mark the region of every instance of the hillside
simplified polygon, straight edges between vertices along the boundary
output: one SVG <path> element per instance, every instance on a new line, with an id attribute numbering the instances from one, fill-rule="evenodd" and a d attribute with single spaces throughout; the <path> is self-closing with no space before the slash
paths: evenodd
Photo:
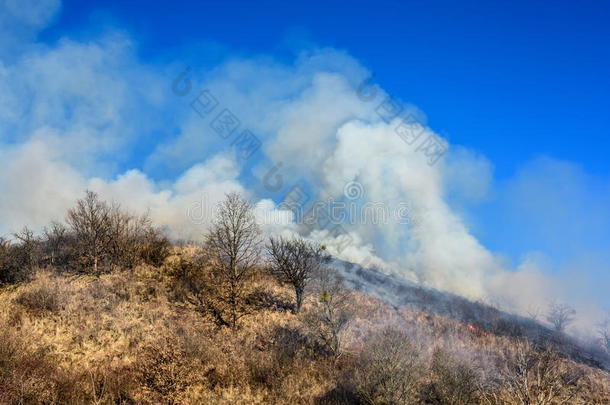
<path id="1" fill-rule="evenodd" d="M 358 283 L 387 287 L 386 277 L 371 270 L 356 269 L 344 283 L 353 288 L 345 293 L 346 327 L 340 331 L 340 347 L 333 353 L 312 325 L 311 318 L 322 301 L 329 300 L 312 284 L 300 314 L 292 313 L 294 297 L 291 290 L 260 269 L 248 282 L 245 314 L 236 328 L 220 327 L 208 316 L 180 297 L 174 278 L 176 266 L 197 256 L 200 248 L 176 248 L 161 266 L 140 265 L 131 270 L 115 271 L 97 276 L 40 269 L 30 281 L 4 287 L 0 295 L 0 403 L 89 404 L 260 404 L 437 403 L 466 404 L 470 403 L 509 404 L 526 403 L 516 397 L 525 380 L 533 398 L 553 393 L 555 397 L 544 403 L 607 404 L 610 397 L 610 375 L 598 367 L 568 359 L 538 344 L 528 345 L 507 333 L 497 333 L 467 318 L 439 311 L 417 309 L 422 304 L 397 306 L 355 288 Z M 391 293 L 410 302 L 416 290 L 397 286 Z"/>
<path id="2" fill-rule="evenodd" d="M 610 53 L 610 2 L 377 1 L 373 2 L 289 1 L 0 0 L 0 405 L 610 405 L 610 158 Z"/>
<path id="3" fill-rule="evenodd" d="M 419 285 L 396 276 L 388 275 L 374 269 L 363 268 L 355 264 L 334 259 L 333 266 L 344 278 L 346 286 L 353 290 L 366 292 L 379 298 L 385 303 L 396 308 L 403 308 L 433 314 L 457 321 L 499 336 L 505 336 L 542 344 L 551 344 L 563 356 L 578 362 L 608 371 L 610 370 L 610 353 L 604 351 L 588 342 L 582 342 L 566 334 L 559 334 L 536 320 L 508 313 L 486 303 L 470 301 L 461 296 Z"/>

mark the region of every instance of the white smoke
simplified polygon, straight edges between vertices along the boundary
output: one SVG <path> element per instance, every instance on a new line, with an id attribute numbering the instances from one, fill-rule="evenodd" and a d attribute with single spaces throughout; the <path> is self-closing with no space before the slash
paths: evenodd
<path id="1" fill-rule="evenodd" d="M 49 23 L 59 7 L 58 1 L 38 3 L 25 14 L 17 14 L 13 1 L 3 1 L 0 6 L 6 37 L 30 41 L 18 52 L 5 40 L 0 41 L 0 193 L 0 232 L 6 234 L 27 225 L 40 229 L 51 220 L 62 220 L 66 210 L 88 188 L 134 212 L 148 211 L 156 223 L 167 228 L 173 238 L 199 239 L 213 216 L 213 208 L 226 192 L 240 191 L 256 203 L 256 212 L 267 234 L 300 234 L 328 245 L 330 251 L 345 259 L 391 271 L 435 287 L 478 299 L 493 299 L 523 314 L 531 305 L 544 306 L 550 299 L 565 298 L 563 283 L 529 258 L 511 272 L 503 259 L 488 250 L 474 237 L 465 207 L 487 199 L 493 182 L 492 165 L 483 156 L 454 144 L 435 165 L 418 145 L 408 143 L 396 132 L 401 119 L 385 120 L 379 113 L 379 105 L 389 95 L 375 87 L 373 101 L 359 96 L 358 87 L 369 74 L 358 62 L 344 52 L 325 48 L 300 54 L 291 65 L 263 58 L 229 60 L 209 71 L 193 66 L 187 78 L 190 88 L 184 97 L 170 91 L 175 77 L 183 67 L 148 65 L 138 60 L 131 39 L 114 29 L 86 43 L 64 37 L 52 46 L 35 42 L 36 32 Z M 325 228 L 303 229 L 292 212 L 278 206 L 291 187 L 304 181 L 311 199 L 345 200 L 344 185 L 356 181 L 364 192 L 361 203 L 374 202 L 393 209 L 408 202 L 410 220 L 376 224 L 350 219 L 344 223 L 345 234 L 338 235 Z M 218 136 L 210 126 L 210 117 L 200 117 L 189 104 L 204 89 L 210 90 L 222 108 L 228 108 L 262 141 L 262 148 L 251 160 L 244 160 L 230 141 Z M 442 139 L 425 125 L 422 113 L 411 106 L 405 109 L 420 118 L 419 140 Z M 265 184 L 271 166 L 281 166 L 272 189 Z M 580 296 L 576 304 L 590 307 Z"/>

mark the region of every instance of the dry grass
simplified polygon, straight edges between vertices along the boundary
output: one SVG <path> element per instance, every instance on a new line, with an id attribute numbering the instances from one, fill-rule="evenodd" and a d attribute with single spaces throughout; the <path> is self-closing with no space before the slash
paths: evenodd
<path id="1" fill-rule="evenodd" d="M 339 358 L 327 355 L 324 348 L 303 322 L 303 317 L 292 314 L 293 292 L 261 274 L 250 286 L 249 314 L 242 318 L 238 329 L 221 328 L 186 304 L 174 300 L 168 277 L 161 268 L 139 267 L 132 271 L 106 274 L 99 277 L 55 275 L 48 271 L 40 271 L 32 281 L 0 291 L 0 404 L 71 404 L 328 404 L 357 403 L 358 398 L 349 382 L 375 332 L 387 327 L 402 330 L 410 340 L 409 350 L 417 347 L 422 387 L 431 382 L 426 367 L 430 367 L 435 349 L 442 348 L 461 364 L 471 364 L 482 382 L 499 373 L 507 353 L 516 352 L 517 345 L 509 338 L 496 336 L 441 317 L 405 310 L 396 310 L 365 294 L 351 293 L 353 316 L 343 336 L 344 354 Z M 590 403 L 602 404 L 610 395 L 610 381 L 607 373 L 563 360 L 564 366 L 580 368 L 587 377 L 582 381 Z M 304 301 L 303 313 L 307 314 L 314 306 L 315 297 L 311 296 Z M 369 358 L 369 369 L 376 370 L 383 359 Z M 445 379 L 460 379 L 441 367 Z M 436 385 L 438 393 L 446 389 Z"/>

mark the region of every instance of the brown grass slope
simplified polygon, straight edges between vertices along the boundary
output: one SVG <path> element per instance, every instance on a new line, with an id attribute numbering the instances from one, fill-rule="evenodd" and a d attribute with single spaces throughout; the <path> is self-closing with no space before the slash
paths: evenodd
<path id="1" fill-rule="evenodd" d="M 220 327 L 186 301 L 177 299 L 169 269 L 176 254 L 161 267 L 141 266 L 129 271 L 98 275 L 67 275 L 41 269 L 31 281 L 5 287 L 0 293 L 0 404 L 402 404 L 609 404 L 610 376 L 605 371 L 580 364 L 508 336 L 497 335 L 468 323 L 412 309 L 397 309 L 366 293 L 349 292 L 349 322 L 340 335 L 341 350 L 334 354 L 307 321 L 324 297 L 310 292 L 299 315 L 292 313 L 293 292 L 261 270 L 248 284 L 247 313 L 236 328 Z"/>

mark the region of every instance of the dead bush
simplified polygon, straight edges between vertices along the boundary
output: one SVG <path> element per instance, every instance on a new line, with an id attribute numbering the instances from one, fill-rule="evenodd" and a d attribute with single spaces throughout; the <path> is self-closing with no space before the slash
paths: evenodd
<path id="1" fill-rule="evenodd" d="M 135 368 L 136 379 L 147 392 L 159 403 L 165 403 L 170 404 L 179 403 L 176 399 L 185 391 L 187 387 L 195 381 L 195 377 L 191 365 L 191 361 L 187 356 L 185 351 L 177 346 L 175 341 L 165 339 L 150 345 L 143 348 L 140 353 Z"/>
<path id="2" fill-rule="evenodd" d="M 355 390 L 365 404 L 376 405 L 394 404 L 398 405 L 415 403 L 415 394 L 422 376 L 422 366 L 419 352 L 408 336 L 402 331 L 394 329 L 386 329 L 381 332 L 371 336 L 368 344 L 364 346 L 357 362 L 354 377 Z"/>
<path id="3" fill-rule="evenodd" d="M 310 359 L 314 359 L 318 358 L 321 352 L 321 348 L 299 329 L 294 327 L 278 327 L 273 330 L 273 342 L 271 348 L 276 363 L 283 367 L 287 366 L 292 362 L 303 357 Z"/>
<path id="4" fill-rule="evenodd" d="M 479 378 L 476 372 L 466 363 L 456 358 L 446 351 L 442 349 L 437 349 L 433 354 L 430 368 L 432 380 L 423 388 L 421 395 L 425 403 L 444 405 L 458 405 L 479 404 Z"/>
<path id="5" fill-rule="evenodd" d="M 322 357 L 324 350 L 299 329 L 294 327 L 278 326 L 262 339 L 259 346 L 261 350 L 258 356 L 248 356 L 248 365 L 251 376 L 251 381 L 254 386 L 262 386 L 274 390 L 279 389 L 284 379 L 291 374 L 298 373 L 299 366 L 309 361 L 314 361 Z"/>
<path id="6" fill-rule="evenodd" d="M 131 404 L 135 402 L 133 395 L 136 388 L 136 378 L 132 369 L 124 366 L 114 366 L 101 362 L 90 367 L 83 372 L 79 377 L 79 383 L 82 391 L 85 396 L 83 403 L 102 404 Z"/>
<path id="7" fill-rule="evenodd" d="M 304 322 L 309 328 L 313 335 L 315 336 L 331 355 L 337 358 L 341 355 L 344 332 L 353 314 L 353 303 L 349 292 L 343 288 L 342 281 L 340 277 L 331 269 L 322 266 L 319 270 L 314 279 L 314 300 L 310 309 L 304 314 L 302 318 Z"/>
<path id="8" fill-rule="evenodd" d="M 31 276 L 40 257 L 40 240 L 33 235 L 32 231 L 25 227 L 21 232 L 14 234 L 15 241 L 11 242 L 10 240 L 0 237 L 0 283 L 16 283 L 28 280 Z"/>
<path id="9" fill-rule="evenodd" d="M 25 278 L 21 268 L 19 267 L 14 259 L 14 247 L 10 240 L 0 237 L 0 283 L 14 283 L 20 281 Z"/>
<path id="10" fill-rule="evenodd" d="M 193 305 L 195 310 L 205 316 L 210 316 L 217 326 L 230 326 L 229 319 L 229 310 L 223 297 L 223 288 L 222 277 L 209 265 L 205 257 L 186 258 L 181 256 L 179 259 L 167 266 L 167 271 L 172 280 L 172 291 L 175 299 Z"/>
<path id="11" fill-rule="evenodd" d="M 143 233 L 140 244 L 140 251 L 139 253 L 140 257 L 144 263 L 154 266 L 159 267 L 163 264 L 165 260 L 170 254 L 170 243 L 168 239 L 159 229 L 152 227 L 148 227 Z"/>
<path id="12" fill-rule="evenodd" d="M 586 403 L 579 400 L 579 396 L 585 387 L 584 372 L 578 367 L 571 367 L 552 350 L 538 351 L 528 344 L 524 343 L 517 346 L 514 352 L 506 353 L 507 362 L 494 388 L 487 390 L 485 396 L 492 405 L 509 405 L 513 404 L 530 405 L 573 404 Z"/>
<path id="13" fill-rule="evenodd" d="M 43 347 L 33 351 L 21 335 L 10 329 L 6 329 L 0 332 L 0 404 L 54 404 L 77 403 L 80 397 L 75 380 L 71 375 L 58 367 L 56 359 L 52 356 L 47 348 Z"/>
<path id="14" fill-rule="evenodd" d="M 294 311 L 294 305 L 283 297 L 275 294 L 261 287 L 256 288 L 245 297 L 245 303 L 249 306 L 256 310 L 286 311 Z"/>
<path id="15" fill-rule="evenodd" d="M 30 284 L 23 286 L 22 290 L 15 299 L 15 302 L 31 312 L 39 314 L 47 312 L 56 312 L 60 310 L 62 306 L 62 299 L 57 280 L 50 272 L 38 272 L 34 279 Z"/>

